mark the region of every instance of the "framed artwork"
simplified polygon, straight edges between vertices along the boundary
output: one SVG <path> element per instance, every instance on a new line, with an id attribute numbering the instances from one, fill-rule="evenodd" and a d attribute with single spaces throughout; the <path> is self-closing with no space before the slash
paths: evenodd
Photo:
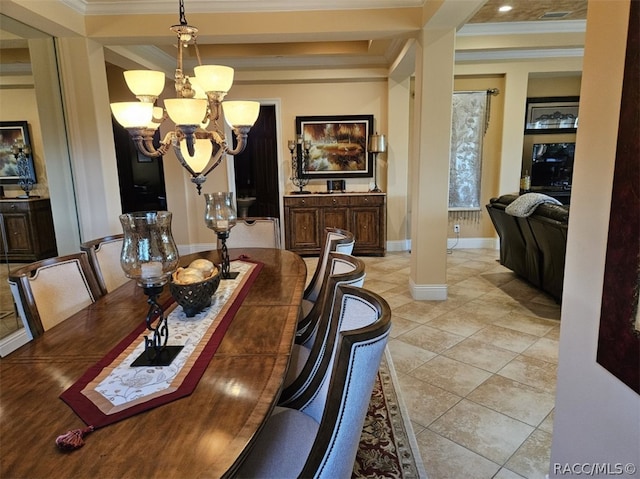
<path id="1" fill-rule="evenodd" d="M 25 145 L 32 149 L 28 128 L 28 123 L 25 121 L 4 121 L 0 123 L 0 184 L 18 184 L 20 177 L 18 171 L 18 165 L 12 149 L 14 144 L 17 140 L 21 140 Z M 28 174 L 27 178 L 32 180 L 35 184 L 36 178 L 32 153 L 26 155 L 28 167 Z"/>
<path id="2" fill-rule="evenodd" d="M 527 103 L 525 125 L 525 134 L 566 133 L 575 133 L 578 125 L 579 101 L 579 97 L 542 97 L 538 98 L 528 98 Z"/>
<path id="3" fill-rule="evenodd" d="M 342 116 L 316 116 L 296 117 L 296 130 L 298 137 L 309 144 L 309 154 L 305 162 L 298 162 L 299 178 L 346 178 L 373 177 L 373 157 L 368 150 L 368 138 L 372 134 L 373 120 L 373 115 L 344 115 Z M 301 151 L 302 145 L 298 144 L 298 158 L 301 158 Z"/>

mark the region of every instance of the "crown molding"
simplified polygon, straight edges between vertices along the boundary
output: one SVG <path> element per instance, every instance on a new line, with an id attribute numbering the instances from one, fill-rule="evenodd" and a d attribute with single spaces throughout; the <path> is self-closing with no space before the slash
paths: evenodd
<path id="1" fill-rule="evenodd" d="M 302 2 L 293 2 L 289 0 L 190 0 L 187 13 L 206 13 L 253 12 L 280 11 L 284 12 L 293 11 L 352 10 L 357 9 L 380 9 L 422 7 L 424 0 L 350 0 L 346 2 L 342 0 L 306 0 Z M 84 15 L 154 14 L 178 13 L 178 0 L 138 0 L 134 2 L 130 0 L 60 0 L 63 4 Z"/>
<path id="2" fill-rule="evenodd" d="M 492 23 L 466 24 L 457 31 L 458 36 L 509 35 L 522 34 L 572 33 L 584 33 L 586 30 L 586 20 L 544 20 L 539 21 L 524 22 Z"/>
<path id="3" fill-rule="evenodd" d="M 521 60 L 523 61 L 535 59 L 568 58 L 584 57 L 584 48 L 569 48 L 567 49 L 548 49 L 514 50 L 479 51 L 455 52 L 455 62 L 494 61 L 516 61 Z"/>

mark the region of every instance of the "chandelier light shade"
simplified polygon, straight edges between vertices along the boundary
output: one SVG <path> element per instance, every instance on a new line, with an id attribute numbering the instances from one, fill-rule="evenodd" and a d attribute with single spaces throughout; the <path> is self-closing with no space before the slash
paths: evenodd
<path id="1" fill-rule="evenodd" d="M 179 0 L 180 23 L 171 27 L 179 42 L 175 83 L 176 98 L 164 99 L 164 109 L 154 105 L 164 88 L 165 74 L 159 71 L 131 70 L 124 73 L 125 80 L 129 88 L 139 101 L 133 102 L 112 103 L 111 108 L 115 119 L 127 129 L 136 147 L 143 155 L 153 158 L 164 155 L 172 147 L 180 163 L 190 174 L 199 194 L 208 174 L 219 165 L 225 154 L 234 156 L 244 151 L 250 129 L 258 118 L 260 103 L 253 101 L 222 101 L 233 84 L 234 72 L 232 67 L 217 65 L 201 65 L 196 40 L 198 29 L 186 23 L 183 0 Z M 183 49 L 191 45 L 195 48 L 199 65 L 195 67 L 193 77 L 185 75 L 183 67 Z M 159 146 L 154 146 L 154 135 L 159 126 L 168 117 L 177 127 L 165 135 Z M 232 149 L 219 123 L 222 115 L 236 137 L 236 147 Z"/>
<path id="2" fill-rule="evenodd" d="M 129 71 L 125 71 L 124 76 L 127 86 L 137 98 L 144 97 L 154 98 L 149 102 L 153 103 L 162 92 L 165 84 L 165 76 L 162 72 L 146 70 L 133 70 Z"/>
<path id="3" fill-rule="evenodd" d="M 195 77 L 200 87 L 206 92 L 221 92 L 225 94 L 229 91 L 232 85 L 234 77 L 234 70 L 230 67 L 218 65 L 202 65 L 194 67 Z"/>
<path id="4" fill-rule="evenodd" d="M 250 127 L 254 124 L 258 117 L 260 108 L 260 104 L 258 102 L 248 101 L 227 101 L 222 104 L 223 106 L 224 116 L 227 123 L 231 128 L 244 127 Z"/>
<path id="5" fill-rule="evenodd" d="M 134 102 L 118 102 L 111 104 L 111 109 L 114 116 L 119 123 L 126 128 L 140 128 L 145 127 L 152 122 L 154 105 L 152 103 Z"/>

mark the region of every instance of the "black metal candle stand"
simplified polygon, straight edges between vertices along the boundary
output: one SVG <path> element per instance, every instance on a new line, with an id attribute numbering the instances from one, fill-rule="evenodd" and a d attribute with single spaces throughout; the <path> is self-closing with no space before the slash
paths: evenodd
<path id="1" fill-rule="evenodd" d="M 150 306 L 146 318 L 146 322 L 147 330 L 153 334 L 145 335 L 145 351 L 130 365 L 133 367 L 156 366 L 169 366 L 183 348 L 183 346 L 167 346 L 169 332 L 167 318 L 164 314 L 164 311 L 158 302 L 158 297 L 163 289 L 163 285 L 158 286 L 143 286 L 144 293 L 148 296 L 147 302 Z M 156 327 L 153 326 L 154 321 L 157 317 Z"/>

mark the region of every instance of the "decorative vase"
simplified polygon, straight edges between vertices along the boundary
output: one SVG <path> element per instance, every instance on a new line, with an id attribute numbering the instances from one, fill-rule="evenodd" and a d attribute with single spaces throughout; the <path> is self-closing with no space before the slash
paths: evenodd
<path id="1" fill-rule="evenodd" d="M 120 263 L 126 276 L 136 280 L 138 285 L 143 288 L 149 308 L 146 318 L 146 324 L 149 334 L 145 336 L 145 350 L 131 365 L 132 367 L 169 366 L 184 346 L 167 345 L 169 334 L 167 319 L 158 298 L 172 273 L 178 268 L 179 254 L 171 232 L 172 213 L 165 211 L 144 211 L 124 214 L 119 216 L 124 235 Z"/>
<path id="2" fill-rule="evenodd" d="M 121 257 L 121 266 L 126 276 L 136 280 L 141 287 L 161 286 L 167 283 L 169 276 L 178 268 L 179 254 L 171 230 L 172 213 L 167 211 L 144 211 L 123 214 L 119 216 L 124 235 Z"/>
<path id="3" fill-rule="evenodd" d="M 233 279 L 237 277 L 237 273 L 230 273 L 230 262 L 226 242 L 229 236 L 229 231 L 236 223 L 236 212 L 234 207 L 233 192 L 218 192 L 205 194 L 206 207 L 205 208 L 205 221 L 208 228 L 216 232 L 220 244 L 219 251 L 221 262 L 221 279 Z"/>

